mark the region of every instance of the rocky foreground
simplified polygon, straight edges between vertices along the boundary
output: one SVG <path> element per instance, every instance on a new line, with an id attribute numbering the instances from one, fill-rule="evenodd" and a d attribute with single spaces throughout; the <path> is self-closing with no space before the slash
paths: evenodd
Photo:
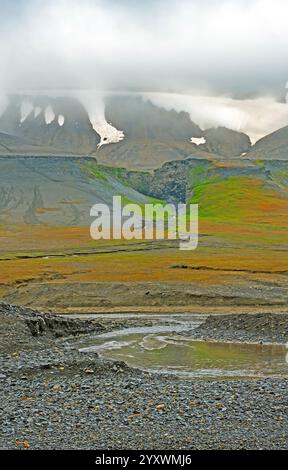
<path id="1" fill-rule="evenodd" d="M 105 361 L 95 354 L 82 354 L 73 348 L 73 336 L 101 332 L 119 325 L 116 320 L 98 321 L 66 319 L 0 303 L 0 380 L 1 386 L 0 417 L 1 421 L 0 448 L 5 449 L 23 448 L 32 449 L 288 449 L 288 378 L 223 381 L 194 381 L 162 376 L 129 369 L 125 364 Z M 213 336 L 221 325 L 213 323 Z M 287 315 L 281 319 L 287 332 Z M 272 323 L 269 315 L 263 320 Z M 200 327 L 203 336 L 205 323 Z"/>

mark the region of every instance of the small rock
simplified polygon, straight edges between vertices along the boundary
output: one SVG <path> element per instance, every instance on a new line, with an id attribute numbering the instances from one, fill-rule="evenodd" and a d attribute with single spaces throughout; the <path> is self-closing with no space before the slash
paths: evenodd
<path id="1" fill-rule="evenodd" d="M 156 410 L 159 411 L 160 411 L 164 410 L 165 406 L 165 404 L 160 404 L 156 406 Z"/>
<path id="2" fill-rule="evenodd" d="M 52 389 L 53 391 L 57 391 L 61 390 L 61 386 L 59 384 L 55 384 L 57 385 L 54 385 Z"/>
<path id="3" fill-rule="evenodd" d="M 84 371 L 86 374 L 94 374 L 94 370 L 89 368 L 85 368 Z"/>

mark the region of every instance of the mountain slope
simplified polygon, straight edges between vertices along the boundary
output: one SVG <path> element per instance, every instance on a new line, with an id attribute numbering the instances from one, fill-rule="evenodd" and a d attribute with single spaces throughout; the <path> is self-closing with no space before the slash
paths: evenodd
<path id="1" fill-rule="evenodd" d="M 189 141 L 190 137 L 201 137 L 202 133 L 201 129 L 196 124 L 192 122 L 188 113 L 184 112 L 177 113 L 174 109 L 169 111 L 158 107 L 140 97 L 130 96 L 112 96 L 105 99 L 105 114 L 107 121 L 112 123 L 119 129 L 124 130 L 127 140 L 154 140 L 159 141 L 166 140 L 170 141 L 177 140 Z"/>
<path id="2" fill-rule="evenodd" d="M 38 153 L 48 148 L 51 153 L 67 152 L 82 155 L 94 152 L 100 140 L 99 136 L 93 128 L 87 112 L 78 100 L 70 98 L 54 98 L 42 96 L 24 96 L 16 95 L 10 97 L 10 101 L 7 108 L 0 118 L 0 131 L 22 139 L 29 143 L 32 147 L 39 146 Z M 19 145 L 20 152 L 25 153 L 25 144 L 22 149 Z"/>
<path id="3" fill-rule="evenodd" d="M 94 159 L 85 158 L 45 157 L 0 157 L 0 224 L 14 224 L 18 223 L 58 225 L 87 226 L 91 225 L 90 208 L 97 203 L 104 203 L 111 207 L 113 195 L 121 195 L 125 200 L 141 204 L 150 201 L 149 197 L 141 194 L 136 190 L 131 188 L 114 175 L 98 167 Z"/>
<path id="4" fill-rule="evenodd" d="M 124 169 L 118 170 L 118 174 L 121 174 L 121 178 L 130 186 L 144 194 L 171 202 L 189 202 L 194 193 L 195 188 L 199 185 L 227 181 L 231 178 L 247 178 L 251 180 L 251 192 L 253 188 L 253 181 L 260 180 L 266 185 L 271 187 L 280 194 L 287 196 L 288 192 L 288 171 L 286 162 L 282 161 L 263 161 L 261 163 L 243 158 L 241 160 L 233 161 L 225 161 L 213 160 L 205 158 L 200 159 L 188 158 L 181 161 L 177 161 L 167 162 L 160 167 L 151 172 L 128 171 Z M 239 182 L 239 192 L 241 192 L 241 185 Z M 226 200 L 227 208 L 230 200 Z M 249 205 L 249 197 L 246 204 Z M 215 198 L 219 196 L 215 193 Z"/>
<path id="5" fill-rule="evenodd" d="M 179 113 L 174 110 L 167 110 L 156 106 L 140 97 L 134 96 L 113 96 L 106 99 L 105 115 L 108 122 L 125 132 L 125 140 L 119 143 L 102 147 L 97 154 L 97 159 L 104 164 L 119 166 L 124 166 L 128 168 L 158 168 L 162 163 L 172 160 L 181 160 L 188 157 L 214 158 L 233 157 L 247 151 L 251 145 L 249 137 L 245 134 L 224 128 L 211 129 L 204 131 L 192 121 L 188 113 L 184 112 Z M 191 138 L 202 139 L 206 142 L 199 145 L 191 143 Z"/>
<path id="6" fill-rule="evenodd" d="M 165 140 L 161 141 L 147 139 L 129 140 L 125 140 L 116 144 L 112 144 L 104 146 L 97 151 L 96 156 L 98 162 L 104 165 L 109 165 L 115 167 L 123 167 L 129 169 L 142 170 L 159 168 L 164 163 L 169 161 L 182 160 L 188 157 L 214 159 L 215 155 L 193 146 L 190 142 L 176 141 L 169 141 Z"/>
<path id="7" fill-rule="evenodd" d="M 54 148 L 47 145 L 42 145 L 32 144 L 30 140 L 24 137 L 20 137 L 1 132 L 0 133 L 0 155 L 5 155 L 9 156 L 18 155 L 40 155 L 38 154 L 47 155 L 52 155 L 56 153 Z M 60 155 L 63 154 L 67 154 L 67 152 L 63 152 L 60 150 L 56 152 Z"/>
<path id="8" fill-rule="evenodd" d="M 188 113 L 161 108 L 138 96 L 133 95 L 123 96 L 115 95 L 107 97 L 105 101 L 105 113 L 108 124 L 97 129 L 101 135 L 101 144 L 97 151 L 100 137 L 93 127 L 91 121 L 95 124 L 95 117 L 89 117 L 88 112 L 80 102 L 74 98 L 65 97 L 33 96 L 10 95 L 10 103 L 0 118 L 0 155 L 96 155 L 98 161 L 106 165 L 136 169 L 152 169 L 157 168 L 167 161 L 182 160 L 188 157 L 225 160 L 240 158 L 246 153 L 248 158 L 260 160 L 265 159 L 288 159 L 288 126 L 269 135 L 260 140 L 252 147 L 249 137 L 245 134 L 222 127 L 203 130 L 191 120 Z M 124 131 L 125 139 L 117 142 L 118 131 Z M 113 137 L 105 136 L 109 131 L 113 133 Z"/>
<path id="9" fill-rule="evenodd" d="M 97 160 L 102 163 L 114 166 L 121 166 L 134 169 L 157 168 L 166 161 L 182 159 L 192 155 L 193 151 L 193 146 L 190 142 L 191 136 L 200 137 L 202 133 L 201 129 L 194 123 L 191 120 L 188 114 L 184 112 L 178 113 L 173 110 L 169 111 L 158 107 L 140 97 L 134 96 L 109 96 L 105 102 L 105 114 L 106 120 L 118 129 L 121 129 L 125 135 L 125 139 L 121 142 L 114 144 L 103 146 L 97 153 Z M 204 153 L 196 148 L 193 153 L 203 155 Z"/>
<path id="10" fill-rule="evenodd" d="M 247 155 L 249 158 L 262 159 L 288 160 L 288 125 L 264 137 L 255 143 Z"/>
<path id="11" fill-rule="evenodd" d="M 242 133 L 222 127 L 212 128 L 204 131 L 203 135 L 206 141 L 207 142 L 200 147 L 207 151 L 219 155 L 229 157 L 239 156 L 243 153 L 248 151 L 251 146 L 251 142 L 249 137 L 246 134 Z"/>

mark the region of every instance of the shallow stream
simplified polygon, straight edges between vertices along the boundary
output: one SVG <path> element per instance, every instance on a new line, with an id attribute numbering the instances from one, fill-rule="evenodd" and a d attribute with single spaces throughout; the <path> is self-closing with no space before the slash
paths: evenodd
<path id="1" fill-rule="evenodd" d="M 250 378 L 270 376 L 288 376 L 287 350 L 285 346 L 201 341 L 193 339 L 191 332 L 203 321 L 203 317 L 187 315 L 161 315 L 153 316 L 149 314 L 146 318 L 159 320 L 152 326 L 145 325 L 145 316 L 141 315 L 141 321 L 137 327 L 128 327 L 84 339 L 79 348 L 83 353 L 95 351 L 102 356 L 111 359 L 125 361 L 129 366 L 162 374 L 172 374 L 188 378 L 219 378 L 223 379 Z M 114 314 L 114 318 L 124 318 L 119 316 Z M 130 314 L 128 318 L 133 318 Z"/>

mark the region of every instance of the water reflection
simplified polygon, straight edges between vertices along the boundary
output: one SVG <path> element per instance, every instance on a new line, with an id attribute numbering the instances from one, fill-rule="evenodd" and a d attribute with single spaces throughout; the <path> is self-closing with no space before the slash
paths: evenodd
<path id="1" fill-rule="evenodd" d="M 167 325 L 158 326 L 155 332 L 155 327 L 140 327 L 121 330 L 95 337 L 86 345 L 80 349 L 83 353 L 94 351 L 107 358 L 125 361 L 129 366 L 160 373 L 179 375 L 189 378 L 245 378 L 288 375 L 288 365 L 286 361 L 286 346 L 253 344 L 227 343 L 197 341 L 181 332 L 181 328 L 175 324 L 170 326 L 170 332 Z M 185 325 L 181 325 L 183 333 Z"/>

